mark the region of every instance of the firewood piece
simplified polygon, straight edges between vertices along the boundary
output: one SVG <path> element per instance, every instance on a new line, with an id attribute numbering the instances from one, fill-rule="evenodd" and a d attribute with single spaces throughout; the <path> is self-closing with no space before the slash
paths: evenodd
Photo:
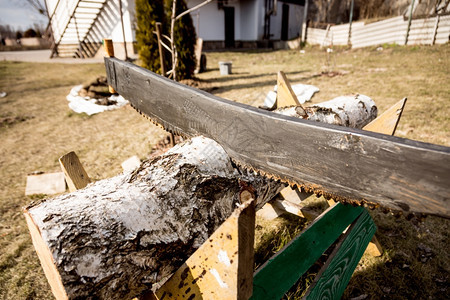
<path id="1" fill-rule="evenodd" d="M 85 170 L 82 165 L 78 157 L 74 151 L 72 151 L 60 157 L 59 160 L 61 168 L 64 173 L 67 184 L 71 192 L 81 189 L 87 186 L 91 181 Z"/>
<path id="2" fill-rule="evenodd" d="M 66 184 L 64 179 L 64 175 L 61 171 L 56 173 L 52 173 L 35 175 L 31 175 L 27 176 L 27 180 L 26 184 L 25 195 L 42 194 L 52 195 L 65 192 Z"/>
<path id="3" fill-rule="evenodd" d="M 261 206 L 279 192 L 284 185 L 252 173 L 242 174 L 234 167 L 225 151 L 215 141 L 202 137 L 197 137 L 185 143 L 177 145 L 163 155 L 143 163 L 136 171 L 96 182 L 83 189 L 30 206 L 24 210 L 31 227 L 36 226 L 37 230 L 32 231 L 33 244 L 45 244 L 49 251 L 41 251 L 42 247 L 36 247 L 43 264 L 53 263 L 59 277 L 44 270 L 53 290 L 62 285 L 68 299 L 83 298 L 118 299 L 130 298 L 160 282 L 181 266 L 192 253 L 230 216 L 237 204 L 242 182 L 246 182 L 254 188 L 257 206 Z"/>
<path id="4" fill-rule="evenodd" d="M 280 191 L 280 195 L 286 200 L 290 201 L 292 203 L 296 204 L 300 204 L 300 203 L 313 195 L 313 193 L 301 191 L 300 192 L 298 188 L 292 188 L 288 185 L 287 187 Z"/>
<path id="5" fill-rule="evenodd" d="M 263 208 L 257 212 L 257 215 L 267 220 L 272 220 L 281 215 L 285 213 L 290 213 L 309 220 L 312 221 L 319 215 L 307 207 L 304 206 L 301 202 L 307 198 L 313 195 L 313 193 L 300 192 L 297 188 L 292 189 L 292 188 L 288 186 L 281 190 L 278 197 L 276 197 L 269 202 L 265 204 Z"/>

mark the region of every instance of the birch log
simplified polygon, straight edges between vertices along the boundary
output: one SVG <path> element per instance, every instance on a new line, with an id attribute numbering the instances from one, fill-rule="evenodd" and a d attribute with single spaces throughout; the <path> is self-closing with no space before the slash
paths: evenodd
<path id="1" fill-rule="evenodd" d="M 258 208 L 272 199 L 285 185 L 252 173 L 236 169 L 221 146 L 208 138 L 197 137 L 171 149 L 167 153 L 145 162 L 135 171 L 93 183 L 84 189 L 28 206 L 24 211 L 33 242 L 54 295 L 59 299 L 129 299 L 161 282 L 181 265 L 215 230 L 232 212 L 236 206 L 241 183 L 245 182 L 254 187 Z M 341 97 L 305 109 L 310 120 L 360 128 L 376 117 L 376 106 L 369 97 L 359 95 L 350 97 Z M 296 112 L 296 107 L 280 108 L 275 112 L 300 117 Z"/>
<path id="2" fill-rule="evenodd" d="M 143 163 L 136 171 L 96 182 L 81 190 L 26 207 L 25 214 L 34 244 L 53 292 L 59 299 L 129 299 L 162 280 L 176 270 L 214 231 L 236 208 L 241 181 L 245 181 L 254 188 L 259 206 L 273 198 L 284 185 L 246 172 L 242 174 L 234 167 L 225 151 L 215 141 L 202 137 L 197 137 L 185 143 L 178 145 L 165 154 Z"/>
<path id="3" fill-rule="evenodd" d="M 363 95 L 357 94 L 353 96 L 340 96 L 329 101 L 323 102 L 304 108 L 307 114 L 306 119 L 331 124 L 361 129 L 371 121 L 377 117 L 377 108 L 374 101 L 370 97 Z M 276 109 L 274 112 L 295 117 L 303 118 L 303 113 L 302 112 L 303 108 L 299 109 L 295 106 Z"/>

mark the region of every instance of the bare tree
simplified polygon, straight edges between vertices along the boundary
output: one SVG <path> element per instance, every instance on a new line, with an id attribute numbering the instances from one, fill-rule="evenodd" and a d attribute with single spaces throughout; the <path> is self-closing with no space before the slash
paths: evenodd
<path id="1" fill-rule="evenodd" d="M 180 19 L 185 15 L 195 10 L 196 10 L 209 3 L 213 0 L 207 0 L 190 9 L 187 10 L 177 16 L 176 15 L 176 10 L 177 0 L 174 0 L 172 6 L 172 12 L 170 32 L 170 37 L 164 36 L 170 43 L 170 47 L 164 43 L 165 42 L 160 41 L 163 46 L 171 53 L 172 59 L 172 69 L 166 73 L 172 78 L 176 81 L 177 79 L 176 72 L 176 68 L 178 57 L 177 49 L 174 42 L 174 38 L 175 34 L 174 35 L 175 22 Z"/>
<path id="2" fill-rule="evenodd" d="M 29 6 L 30 6 L 36 11 L 40 14 L 46 17 L 47 17 L 47 11 L 45 5 L 40 1 L 42 0 L 22 0 L 20 1 L 24 3 Z"/>

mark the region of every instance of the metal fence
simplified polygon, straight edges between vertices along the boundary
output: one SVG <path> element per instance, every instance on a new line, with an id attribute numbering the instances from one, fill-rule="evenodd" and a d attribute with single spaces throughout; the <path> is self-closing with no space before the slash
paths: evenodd
<path id="1" fill-rule="evenodd" d="M 339 45 L 346 45 L 351 44 L 353 48 L 381 45 L 387 43 L 404 45 L 406 40 L 406 45 L 425 44 L 431 45 L 434 44 L 443 44 L 449 42 L 450 30 L 450 14 L 443 16 L 437 16 L 428 18 L 412 20 L 409 32 L 407 34 L 408 25 L 408 21 L 401 16 L 392 18 L 377 22 L 366 24 L 363 22 L 356 22 L 352 23 L 351 32 L 349 24 L 336 25 L 327 27 L 327 29 L 308 28 L 307 35 L 307 42 L 311 44 L 318 44 L 322 46 Z"/>

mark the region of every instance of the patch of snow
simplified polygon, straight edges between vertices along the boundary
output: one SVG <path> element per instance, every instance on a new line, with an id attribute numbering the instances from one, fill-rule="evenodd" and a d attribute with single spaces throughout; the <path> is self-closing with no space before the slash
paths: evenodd
<path id="1" fill-rule="evenodd" d="M 310 101 L 313 96 L 315 93 L 320 91 L 318 87 L 312 85 L 300 84 L 296 84 L 291 86 L 294 93 L 297 97 L 300 103 L 303 104 L 306 102 Z M 273 91 L 269 91 L 269 92 L 266 97 L 264 102 L 264 106 L 269 107 L 273 107 L 274 104 L 276 100 L 277 90 L 277 85 L 275 85 Z"/>
<path id="2" fill-rule="evenodd" d="M 128 100 L 124 99 L 121 95 L 113 95 L 108 98 L 109 100 L 113 100 L 118 103 L 114 105 L 100 105 L 96 104 L 97 99 L 88 97 L 83 97 L 79 95 L 79 93 L 83 86 L 81 85 L 77 85 L 71 89 L 70 93 L 66 97 L 69 102 L 69 106 L 74 112 L 79 113 L 85 113 L 89 115 L 97 114 L 98 113 L 109 110 L 113 110 L 122 107 L 127 104 L 128 104 Z"/>

